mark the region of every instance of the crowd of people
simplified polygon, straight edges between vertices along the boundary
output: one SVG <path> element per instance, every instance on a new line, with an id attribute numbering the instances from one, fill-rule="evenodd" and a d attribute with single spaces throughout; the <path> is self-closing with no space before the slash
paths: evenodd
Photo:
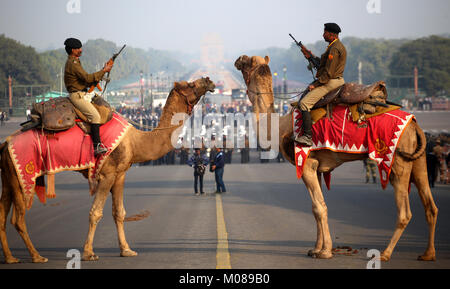
<path id="1" fill-rule="evenodd" d="M 426 152 L 427 162 L 427 169 L 430 186 L 434 187 L 436 182 L 439 182 L 441 184 L 450 184 L 450 177 L 448 169 L 450 165 L 450 134 L 446 133 L 442 133 L 435 135 L 425 132 L 427 140 Z"/>

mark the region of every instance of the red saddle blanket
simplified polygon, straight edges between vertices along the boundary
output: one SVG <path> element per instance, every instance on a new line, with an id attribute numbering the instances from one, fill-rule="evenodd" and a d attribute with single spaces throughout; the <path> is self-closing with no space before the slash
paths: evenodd
<path id="1" fill-rule="evenodd" d="M 100 127 L 100 134 L 103 144 L 109 149 L 106 154 L 94 158 L 93 147 L 93 143 L 90 135 L 86 134 L 77 126 L 65 131 L 55 133 L 51 133 L 36 129 L 31 130 L 14 135 L 9 138 L 8 143 L 10 156 L 14 164 L 21 187 L 25 195 L 25 199 L 27 208 L 31 208 L 33 196 L 37 193 L 41 202 L 45 203 L 45 190 L 36 190 L 36 180 L 39 176 L 46 175 L 52 175 L 62 171 L 77 171 L 89 169 L 89 182 L 91 194 L 95 191 L 98 173 L 101 169 L 104 162 L 110 153 L 118 146 L 128 130 L 131 126 L 127 121 L 118 114 L 114 114 L 112 119 L 108 122 Z"/>
<path id="2" fill-rule="evenodd" d="M 298 178 L 302 178 L 303 167 L 311 151 L 326 149 L 336 152 L 340 152 L 362 154 L 368 154 L 369 158 L 377 162 L 380 175 L 381 184 L 384 190 L 388 183 L 391 167 L 395 157 L 396 148 L 404 130 L 414 117 L 413 115 L 398 109 L 373 117 L 359 124 L 352 121 L 349 108 L 345 106 L 337 106 L 333 108 L 332 119 L 324 117 L 312 126 L 312 137 L 314 145 L 310 147 L 304 147 L 296 143 L 295 150 L 296 165 Z M 293 113 L 293 127 L 295 132 L 299 133 L 301 129 L 301 112 L 296 108 Z M 330 174 L 324 175 L 328 190 L 330 187 Z"/>

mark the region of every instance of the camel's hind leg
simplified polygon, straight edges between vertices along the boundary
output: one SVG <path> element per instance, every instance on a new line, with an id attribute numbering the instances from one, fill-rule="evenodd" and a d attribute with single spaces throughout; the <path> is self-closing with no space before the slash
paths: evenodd
<path id="1" fill-rule="evenodd" d="M 412 162 L 405 162 L 397 159 L 392 166 L 392 170 L 390 178 L 392 184 L 394 188 L 394 194 L 397 207 L 397 221 L 396 228 L 390 242 L 388 246 L 381 255 L 380 259 L 383 261 L 387 261 L 389 260 L 396 245 L 401 236 L 412 217 L 409 200 L 409 194 L 408 190 L 412 166 Z"/>
<path id="2" fill-rule="evenodd" d="M 32 263 L 44 263 L 48 261 L 48 259 L 41 256 L 40 255 L 33 245 L 27 231 L 26 222 L 25 220 L 26 208 L 25 202 L 22 196 L 22 192 L 18 189 L 15 189 L 13 193 L 14 215 L 12 219 L 12 223 L 22 238 L 32 258 Z"/>
<path id="3" fill-rule="evenodd" d="M 302 178 L 310 194 L 312 202 L 312 209 L 317 225 L 317 236 L 316 245 L 313 250 L 308 252 L 309 255 L 324 259 L 332 258 L 332 242 L 328 225 L 327 207 L 324 200 L 322 192 L 317 173 L 318 161 L 309 157 L 304 166 Z"/>
<path id="4" fill-rule="evenodd" d="M 28 233 L 25 220 L 26 206 L 17 176 L 11 160 L 3 154 L 2 159 L 2 184 L 8 184 L 6 192 L 9 192 L 9 201 L 7 197 L 8 194 L 2 195 L 2 209 L 5 219 L 7 215 L 7 210 L 13 202 L 14 208 L 13 217 L 11 221 L 22 238 L 31 256 L 34 263 L 44 263 L 48 261 L 48 259 L 41 256 L 35 248 L 32 243 Z M 10 259 L 14 262 L 16 260 Z M 2 220 L 2 226 L 4 220 Z"/>
<path id="5" fill-rule="evenodd" d="M 429 234 L 428 245 L 426 250 L 424 254 L 418 257 L 419 260 L 428 261 L 433 261 L 436 259 L 435 254 L 434 240 L 435 238 L 435 231 L 437 219 L 438 210 L 434 202 L 432 194 L 429 186 L 427 172 L 422 168 L 426 167 L 426 159 L 425 154 L 413 163 L 412 173 L 414 182 L 418 189 L 419 195 L 423 204 L 425 211 L 426 218 L 429 228 Z"/>
<path id="6" fill-rule="evenodd" d="M 124 229 L 124 221 L 126 214 L 123 204 L 123 190 L 125 178 L 125 172 L 117 177 L 114 185 L 113 186 L 111 191 L 112 195 L 112 209 L 113 217 L 115 221 L 117 229 L 119 245 L 121 252 L 121 257 L 130 257 L 137 256 L 137 253 L 135 251 L 131 250 L 126 240 Z"/>
<path id="7" fill-rule="evenodd" d="M 2 169 L 2 194 L 0 202 L 0 239 L 3 251 L 5 257 L 5 261 L 7 264 L 18 263 L 19 260 L 13 257 L 8 245 L 6 233 L 6 223 L 9 212 L 10 212 L 12 200 L 11 199 L 11 190 L 6 179 L 4 175 L 6 173 Z"/>

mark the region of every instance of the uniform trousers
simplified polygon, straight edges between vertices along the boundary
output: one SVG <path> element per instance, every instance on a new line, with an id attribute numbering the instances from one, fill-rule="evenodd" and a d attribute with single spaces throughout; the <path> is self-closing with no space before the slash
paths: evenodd
<path id="1" fill-rule="evenodd" d="M 303 111 L 311 111 L 315 104 L 328 93 L 333 90 L 345 84 L 344 77 L 340 77 L 335 79 L 330 79 L 326 84 L 316 87 L 300 100 L 300 109 Z"/>

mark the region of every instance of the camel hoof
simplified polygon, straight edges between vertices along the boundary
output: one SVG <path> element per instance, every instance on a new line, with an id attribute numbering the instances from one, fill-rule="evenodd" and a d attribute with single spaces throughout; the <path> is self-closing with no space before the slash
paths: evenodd
<path id="1" fill-rule="evenodd" d="M 328 251 L 321 251 L 315 255 L 315 258 L 322 259 L 331 259 L 333 256 L 334 255 L 330 252 Z"/>
<path id="2" fill-rule="evenodd" d="M 40 256 L 37 257 L 33 258 L 32 257 L 32 262 L 35 263 L 47 263 L 48 261 L 48 259 L 44 257 Z"/>
<path id="3" fill-rule="evenodd" d="M 307 255 L 310 257 L 311 257 L 315 258 L 320 251 L 319 251 L 312 249 L 308 251 Z"/>
<path id="4" fill-rule="evenodd" d="M 133 251 L 130 249 L 125 249 L 127 250 L 123 250 L 120 255 L 122 257 L 133 257 L 138 255 L 138 253 L 134 251 Z"/>
<path id="5" fill-rule="evenodd" d="M 98 261 L 99 259 L 99 257 L 98 256 L 94 254 L 89 254 L 91 255 L 84 255 L 82 259 L 84 261 Z"/>
<path id="6" fill-rule="evenodd" d="M 418 260 L 421 261 L 436 261 L 436 259 L 435 255 L 422 255 L 418 257 Z"/>
<path id="7" fill-rule="evenodd" d="M 14 257 L 8 257 L 10 258 L 6 258 L 5 261 L 6 264 L 15 264 L 20 262 L 20 260 Z"/>
<path id="8" fill-rule="evenodd" d="M 390 256 L 389 256 L 382 254 L 380 257 L 380 261 L 386 262 L 390 260 Z"/>

